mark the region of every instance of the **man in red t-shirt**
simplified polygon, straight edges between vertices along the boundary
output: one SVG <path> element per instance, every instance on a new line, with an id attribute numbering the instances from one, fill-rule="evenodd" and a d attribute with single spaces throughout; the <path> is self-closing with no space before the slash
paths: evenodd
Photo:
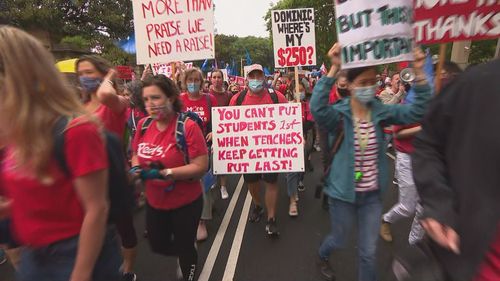
<path id="1" fill-rule="evenodd" d="M 210 94 L 214 96 L 217 101 L 216 106 L 222 107 L 223 106 L 228 106 L 233 95 L 231 92 L 224 90 L 223 86 L 224 80 L 224 76 L 221 70 L 214 70 L 211 76 L 212 86 Z M 226 188 L 227 184 L 227 176 L 223 175 L 218 176 L 220 183 L 220 190 L 222 199 L 228 199 L 229 195 Z"/>
<path id="2" fill-rule="evenodd" d="M 278 173 L 271 173 L 269 174 L 245 174 L 244 179 L 252 196 L 254 206 L 249 218 L 249 222 L 258 222 L 263 214 L 262 201 L 260 197 L 260 180 L 262 179 L 265 183 L 266 188 L 265 199 L 268 217 L 268 221 L 266 227 L 266 232 L 270 235 L 279 235 L 276 223 L 276 204 L 278 196 L 278 187 L 277 183 L 278 177 Z M 247 84 L 248 90 L 240 93 L 236 95 L 231 99 L 230 106 L 241 105 L 249 105 L 272 104 L 274 103 L 269 90 L 264 87 L 265 77 L 262 66 L 254 63 L 250 68 L 247 75 Z M 279 103 L 286 103 L 288 102 L 284 96 L 280 92 L 275 92 Z M 244 99 L 242 100 L 241 104 L 238 104 L 238 98 L 241 94 L 245 93 Z"/>

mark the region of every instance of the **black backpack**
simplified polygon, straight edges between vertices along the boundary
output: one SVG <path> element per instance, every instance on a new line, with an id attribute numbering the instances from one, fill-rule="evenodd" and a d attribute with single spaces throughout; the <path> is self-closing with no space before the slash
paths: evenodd
<path id="1" fill-rule="evenodd" d="M 134 187 L 129 181 L 128 175 L 126 169 L 126 159 L 124 154 L 122 141 L 115 134 L 105 131 L 105 142 L 109 165 L 108 169 L 109 173 L 108 182 L 108 195 L 110 203 L 108 222 L 116 222 L 118 218 L 124 214 L 131 212 L 135 204 L 134 193 Z M 54 128 L 54 153 L 57 161 L 61 169 L 68 176 L 72 175 L 70 170 L 69 170 L 64 152 L 65 135 L 65 130 L 68 123 L 68 118 L 59 118 Z"/>
<path id="2" fill-rule="evenodd" d="M 241 106 L 245 98 L 248 91 L 248 89 L 244 89 L 239 95 L 236 101 L 236 105 Z M 274 104 L 280 103 L 278 97 L 276 93 L 273 89 L 269 88 L 268 87 L 268 91 Z"/>

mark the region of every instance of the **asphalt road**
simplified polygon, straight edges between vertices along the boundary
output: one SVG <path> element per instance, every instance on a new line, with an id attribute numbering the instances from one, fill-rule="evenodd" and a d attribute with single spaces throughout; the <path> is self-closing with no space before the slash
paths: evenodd
<path id="1" fill-rule="evenodd" d="M 306 175 L 305 182 L 306 190 L 299 193 L 299 217 L 291 219 L 288 215 L 288 202 L 284 176 L 280 176 L 280 197 L 278 205 L 277 220 L 281 236 L 277 239 L 269 239 L 264 232 L 265 219 L 258 223 L 248 223 L 248 214 L 251 200 L 240 176 L 230 176 L 228 190 L 231 196 L 226 200 L 220 199 L 220 193 L 215 189 L 216 200 L 213 220 L 208 224 L 209 236 L 207 241 L 198 244 L 199 252 L 199 281 L 282 281 L 305 281 L 322 280 L 315 265 L 316 255 L 319 244 L 329 229 L 328 213 L 322 208 L 320 200 L 314 198 L 314 189 L 321 176 L 319 164 L 315 164 L 315 171 Z M 136 266 L 137 280 L 148 281 L 165 281 L 176 280 L 176 258 L 163 257 L 152 253 L 146 240 L 142 235 L 144 228 L 144 210 L 139 210 L 135 216 L 135 224 L 139 237 L 138 256 Z M 379 280 L 386 281 L 396 281 L 392 271 L 392 262 L 395 257 L 407 256 L 413 253 L 407 241 L 411 219 L 405 219 L 393 225 L 394 242 L 388 244 L 379 239 L 377 251 Z M 357 262 L 356 231 L 354 230 L 350 244 L 347 249 L 337 252 L 330 258 L 337 275 L 337 280 L 348 281 L 357 281 Z M 390 208 L 397 200 L 397 188 L 391 185 L 384 197 L 384 211 Z M 0 281 L 15 281 L 13 271 L 8 264 L 0 265 Z M 319 153 L 314 153 L 312 163 L 319 163 Z M 388 158 L 392 164 L 392 159 Z"/>

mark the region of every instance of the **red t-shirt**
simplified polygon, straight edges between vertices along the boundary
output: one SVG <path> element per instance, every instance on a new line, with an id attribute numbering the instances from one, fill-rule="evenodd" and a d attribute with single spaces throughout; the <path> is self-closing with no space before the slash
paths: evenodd
<path id="1" fill-rule="evenodd" d="M 302 110 L 302 115 L 303 121 L 310 121 L 314 122 L 314 119 L 312 113 L 310 109 L 310 100 L 306 100 L 301 102 Z"/>
<path id="2" fill-rule="evenodd" d="M 414 137 L 415 136 L 411 136 L 411 137 L 400 139 L 394 137 L 394 141 L 395 149 L 400 152 L 409 154 L 413 153 L 414 149 L 413 143 Z M 410 125 L 394 125 L 393 128 L 394 133 L 397 133 L 402 130 L 407 129 L 414 128 L 420 126 L 419 124 L 414 124 Z"/>
<path id="3" fill-rule="evenodd" d="M 335 104 L 339 99 L 339 96 L 337 94 L 337 89 L 336 85 L 334 85 L 331 90 L 329 94 L 329 105 Z"/>
<path id="4" fill-rule="evenodd" d="M 262 94 L 257 95 L 253 94 L 248 91 L 241 105 L 255 105 L 268 104 L 272 104 L 274 103 L 267 89 L 264 89 L 264 93 Z M 280 92 L 274 91 L 277 95 L 279 103 L 288 103 L 288 101 Z M 237 105 L 237 100 L 239 96 L 242 93 L 237 93 L 239 94 L 234 95 L 232 99 L 231 98 L 230 106 L 234 106 Z"/>
<path id="5" fill-rule="evenodd" d="M 147 167 L 153 162 L 159 162 L 166 168 L 173 168 L 180 167 L 185 165 L 183 153 L 179 149 L 176 144 L 175 131 L 177 117 L 174 117 L 163 132 L 158 130 L 156 121 L 153 121 L 143 135 L 136 133 L 133 143 L 133 151 L 138 157 L 140 166 Z M 165 189 L 173 183 L 171 181 L 155 180 L 147 180 L 145 184 L 146 188 L 146 197 L 149 204 L 154 208 L 167 210 L 179 208 L 194 201 L 201 195 L 202 188 L 200 180 L 192 181 L 176 181 L 174 188 L 169 191 Z M 191 159 L 207 154 L 207 149 L 202 132 L 196 122 L 189 119 L 185 123 L 185 136 L 187 144 L 189 157 Z M 142 123 L 147 119 L 144 119 L 139 122 L 139 127 L 142 127 Z"/>
<path id="6" fill-rule="evenodd" d="M 482 264 L 479 272 L 474 281 L 496 281 L 500 280 L 500 226 L 499 224 L 496 237 L 489 251 L 486 255 Z"/>
<path id="7" fill-rule="evenodd" d="M 211 110 L 209 107 L 206 95 L 210 95 L 209 96 L 211 103 L 212 108 L 217 106 L 217 101 L 215 97 L 209 94 L 204 94 L 206 93 L 201 94 L 201 98 L 197 100 L 190 100 L 188 93 L 182 93 L 180 97 L 183 105 L 183 111 L 191 111 L 197 113 L 200 118 L 202 119 L 203 123 L 203 129 L 205 134 L 208 133 L 207 129 L 211 120 Z"/>
<path id="8" fill-rule="evenodd" d="M 127 119 L 128 118 L 127 111 L 127 107 L 125 107 L 120 113 L 114 112 L 112 109 L 102 104 L 94 111 L 95 116 L 96 116 L 100 119 L 104 126 L 108 131 L 113 133 L 117 135 L 121 139 L 123 136 L 125 131 Z M 119 97 L 122 98 L 124 97 Z"/>
<path id="9" fill-rule="evenodd" d="M 49 173 L 54 179 L 53 184 L 45 185 L 41 183 L 34 177 L 22 171 L 14 170 L 14 164 L 12 158 L 12 149 L 7 146 L 4 160 L 0 166 L 3 184 L 0 188 L 7 197 L 13 200 L 11 216 L 14 235 L 23 245 L 34 247 L 42 247 L 78 235 L 81 228 L 84 216 L 84 212 L 73 183 L 76 178 L 108 168 L 108 161 L 103 138 L 95 124 L 87 122 L 80 124 L 74 119 L 65 134 L 65 157 L 71 176 L 67 177 L 61 170 L 55 158 L 49 163 Z"/>
<path id="10" fill-rule="evenodd" d="M 213 97 L 214 96 L 217 101 L 217 104 L 212 106 L 228 106 L 233 95 L 232 93 L 227 91 L 225 92 L 219 93 L 221 92 L 217 92 L 212 89 L 210 93 Z"/>

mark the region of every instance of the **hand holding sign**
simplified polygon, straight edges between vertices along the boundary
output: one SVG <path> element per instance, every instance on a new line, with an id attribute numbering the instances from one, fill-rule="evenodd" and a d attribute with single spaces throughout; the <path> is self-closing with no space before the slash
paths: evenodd
<path id="1" fill-rule="evenodd" d="M 333 78 L 340 67 L 341 65 L 341 56 L 340 58 L 341 47 L 339 43 L 335 43 L 331 48 L 328 53 L 328 56 L 332 65 L 329 72 L 326 76 Z"/>

